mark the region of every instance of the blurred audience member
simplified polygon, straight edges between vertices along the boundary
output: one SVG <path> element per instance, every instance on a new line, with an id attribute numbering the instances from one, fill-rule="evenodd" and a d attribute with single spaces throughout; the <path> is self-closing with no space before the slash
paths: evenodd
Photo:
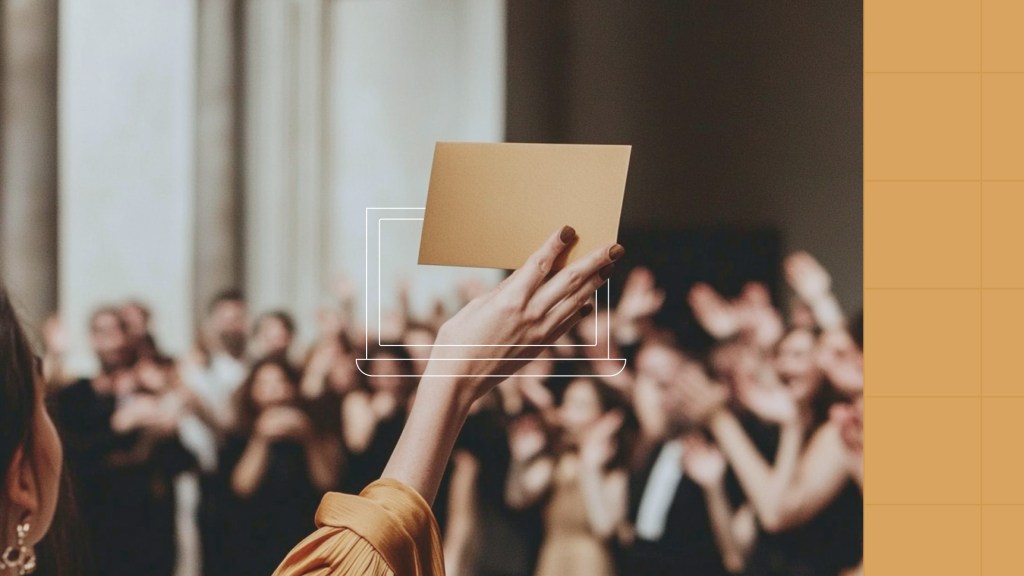
<path id="1" fill-rule="evenodd" d="M 225 559 L 221 574 L 253 575 L 271 573 L 293 545 L 309 532 L 309 523 L 323 493 L 337 487 L 337 447 L 324 442 L 301 403 L 298 375 L 283 357 L 271 356 L 257 363 L 235 396 L 238 420 L 224 447 L 222 464 L 232 497 L 221 536 Z"/>
<path id="2" fill-rule="evenodd" d="M 767 286 L 751 282 L 729 297 L 708 284 L 696 282 L 685 296 L 695 318 L 715 343 L 705 356 L 683 348 L 655 318 L 669 297 L 650 268 L 631 269 L 615 308 L 601 309 L 473 405 L 434 503 L 449 576 L 749 575 L 754 576 L 851 576 L 862 573 L 863 481 L 863 317 L 846 318 L 832 292 L 829 272 L 809 254 L 797 251 L 782 263 L 792 294 L 787 315 L 774 306 Z M 89 321 L 90 340 L 101 370 L 93 377 L 72 380 L 63 369 L 68 337 L 58 315 L 44 324 L 44 369 L 95 566 L 83 574 L 180 576 L 269 574 L 292 546 L 309 532 L 309 522 L 324 491 L 340 489 L 356 493 L 381 475 L 406 421 L 419 378 L 447 312 L 439 299 L 425 318 L 411 315 L 408 282 L 401 284 L 399 310 L 382 313 L 381 325 L 370 335 L 354 315 L 354 285 L 343 278 L 315 318 L 317 336 L 305 353 L 295 354 L 296 323 L 285 310 L 261 313 L 250 333 L 246 301 L 238 290 L 225 290 L 212 299 L 194 349 L 175 361 L 156 347 L 149 308 L 138 300 L 98 310 Z M 463 305 L 488 289 L 478 279 L 456 286 Z M 359 366 L 363 341 L 376 342 Z"/>

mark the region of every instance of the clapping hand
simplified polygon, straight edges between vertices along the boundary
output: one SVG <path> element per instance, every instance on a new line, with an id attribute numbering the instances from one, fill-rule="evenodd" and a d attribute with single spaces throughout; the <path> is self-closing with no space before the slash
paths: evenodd
<path id="1" fill-rule="evenodd" d="M 737 398 L 742 404 L 763 421 L 778 424 L 782 424 L 796 420 L 799 415 L 796 402 L 790 390 L 783 385 L 778 383 L 767 384 L 763 383 L 739 386 L 737 392 Z"/>
<path id="2" fill-rule="evenodd" d="M 520 416 L 509 425 L 509 445 L 512 458 L 518 462 L 528 462 L 544 451 L 547 446 L 547 438 L 539 417 L 535 415 Z"/>
<path id="3" fill-rule="evenodd" d="M 724 478 L 727 467 L 725 458 L 719 449 L 698 434 L 692 434 L 684 440 L 684 447 L 682 457 L 682 464 L 684 472 L 696 483 L 703 488 L 707 489 L 720 486 Z"/>
<path id="4" fill-rule="evenodd" d="M 293 407 L 281 406 L 267 409 L 259 417 L 256 424 L 256 432 L 258 436 L 268 440 L 281 440 L 285 439 L 302 440 L 308 439 L 312 434 L 312 425 L 308 417 L 300 410 Z"/>

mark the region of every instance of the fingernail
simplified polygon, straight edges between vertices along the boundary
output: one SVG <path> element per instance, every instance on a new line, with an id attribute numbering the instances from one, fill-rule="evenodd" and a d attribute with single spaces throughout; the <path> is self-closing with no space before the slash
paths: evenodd
<path id="1" fill-rule="evenodd" d="M 589 302 L 585 304 L 581 307 L 580 312 L 581 317 L 585 317 L 592 313 L 594 309 L 594 305 Z"/>
<path id="2" fill-rule="evenodd" d="M 570 226 L 564 226 L 561 231 L 559 237 L 563 244 L 567 244 L 575 238 L 577 232 Z"/>
<path id="3" fill-rule="evenodd" d="M 625 250 L 620 244 L 616 244 L 610 248 L 608 254 L 610 260 L 614 262 L 623 256 L 625 252 Z"/>
<path id="4" fill-rule="evenodd" d="M 614 270 L 614 265 L 609 264 L 599 270 L 599 275 L 602 280 L 607 280 L 610 276 Z"/>

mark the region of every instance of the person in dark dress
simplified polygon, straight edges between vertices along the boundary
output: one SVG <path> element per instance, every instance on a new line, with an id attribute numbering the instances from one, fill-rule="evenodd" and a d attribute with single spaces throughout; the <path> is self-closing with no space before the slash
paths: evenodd
<path id="1" fill-rule="evenodd" d="M 512 460 L 509 438 L 508 427 L 517 415 L 507 414 L 501 394 L 496 391 L 483 400 L 480 409 L 469 416 L 456 444 L 453 461 L 457 462 L 455 476 L 459 475 L 458 467 L 466 462 L 472 470 L 473 517 L 471 521 L 473 543 L 467 545 L 473 550 L 461 561 L 459 574 L 478 576 L 528 576 L 533 574 L 542 539 L 542 522 L 540 505 L 519 510 L 509 507 L 505 498 L 505 486 Z M 498 386 L 513 386 L 519 384 L 513 378 Z"/>
<path id="2" fill-rule="evenodd" d="M 413 367 L 402 347 L 379 346 L 373 348 L 368 356 L 375 361 L 370 366 L 371 376 L 367 377 L 364 388 L 355 390 L 345 396 L 342 411 L 343 437 L 346 449 L 351 456 L 348 470 L 343 487 L 345 492 L 358 493 L 368 484 L 379 478 L 400 435 L 406 419 L 415 381 L 400 375 L 412 374 Z"/>
<path id="3" fill-rule="evenodd" d="M 224 517 L 224 575 L 271 574 L 294 543 L 310 531 L 312 519 L 323 493 L 337 485 L 339 453 L 319 432 L 299 400 L 299 376 L 284 358 L 270 357 L 257 363 L 236 395 L 237 427 L 225 442 L 220 461 L 231 496 Z"/>
<path id="4" fill-rule="evenodd" d="M 173 477 L 190 466 L 192 459 L 177 440 L 173 421 L 159 416 L 158 403 L 149 391 L 139 391 L 139 382 L 132 369 L 133 355 L 125 325 L 116 309 L 101 309 L 93 315 L 90 325 L 92 345 L 100 360 L 101 370 L 97 377 L 79 379 L 57 393 L 50 401 L 65 448 L 66 458 L 83 526 L 88 534 L 94 566 L 82 573 L 109 576 L 145 574 L 157 576 L 173 574 L 175 564 L 175 538 Z"/>

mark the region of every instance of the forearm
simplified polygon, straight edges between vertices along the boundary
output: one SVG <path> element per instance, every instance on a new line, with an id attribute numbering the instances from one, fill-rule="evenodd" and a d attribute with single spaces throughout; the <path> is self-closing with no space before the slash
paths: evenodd
<path id="1" fill-rule="evenodd" d="M 381 477 L 397 480 L 413 488 L 429 503 L 433 502 L 456 439 L 467 417 L 472 399 L 464 390 L 460 390 L 458 378 L 450 377 L 425 377 L 421 383 L 410 414 L 397 444 Z"/>
<path id="2" fill-rule="evenodd" d="M 744 568 L 746 559 L 743 546 L 738 540 L 733 530 L 734 522 L 734 512 L 725 493 L 723 485 L 720 483 L 704 490 L 707 508 L 716 543 L 718 547 L 725 567 L 732 573 L 740 573 Z"/>
<path id="3" fill-rule="evenodd" d="M 710 427 L 720 448 L 726 456 L 735 471 L 743 489 L 748 496 L 762 524 L 774 525 L 777 521 L 780 513 L 779 507 L 782 496 L 793 477 L 799 457 L 801 438 L 799 424 L 788 424 L 783 427 L 776 459 L 776 466 L 772 467 L 762 456 L 733 414 L 723 410 L 713 417 L 710 423 Z"/>
<path id="4" fill-rule="evenodd" d="M 444 536 L 444 553 L 447 576 L 463 576 L 473 540 L 473 535 L 477 521 L 476 497 L 476 487 L 479 471 L 479 464 L 474 457 L 465 452 L 457 452 L 453 457 L 453 469 L 449 485 L 448 514 L 447 530 Z"/>
<path id="5" fill-rule="evenodd" d="M 336 488 L 338 481 L 338 471 L 340 462 L 340 447 L 334 442 L 315 437 L 306 442 L 305 449 L 308 472 L 314 486 L 320 490 L 326 491 Z"/>
<path id="6" fill-rule="evenodd" d="M 365 452 L 373 438 L 378 422 L 370 402 L 363 393 L 355 393 L 348 396 L 343 406 L 342 429 L 344 443 L 351 453 L 360 454 Z"/>
<path id="7" fill-rule="evenodd" d="M 845 321 L 844 315 L 838 301 L 832 293 L 828 293 L 812 301 L 807 303 L 811 310 L 815 321 L 821 329 L 825 331 L 842 329 Z"/>
<path id="8" fill-rule="evenodd" d="M 266 468 L 268 456 L 268 446 L 265 440 L 255 438 L 248 444 L 232 475 L 231 482 L 234 492 L 240 496 L 247 496 L 252 494 L 257 488 Z"/>
<path id="9" fill-rule="evenodd" d="M 807 448 L 801 456 L 792 475 L 778 499 L 777 511 L 771 523 L 764 525 L 769 532 L 781 531 L 801 524 L 811 519 L 838 495 L 849 478 L 848 469 L 843 466 L 842 442 L 837 427 L 832 423 L 828 423 L 818 429 Z"/>
<path id="10" fill-rule="evenodd" d="M 307 370 L 302 379 L 300 385 L 300 389 L 301 393 L 304 398 L 315 399 L 320 397 L 324 390 L 324 386 L 326 375 L 324 370 L 317 368 Z"/>

